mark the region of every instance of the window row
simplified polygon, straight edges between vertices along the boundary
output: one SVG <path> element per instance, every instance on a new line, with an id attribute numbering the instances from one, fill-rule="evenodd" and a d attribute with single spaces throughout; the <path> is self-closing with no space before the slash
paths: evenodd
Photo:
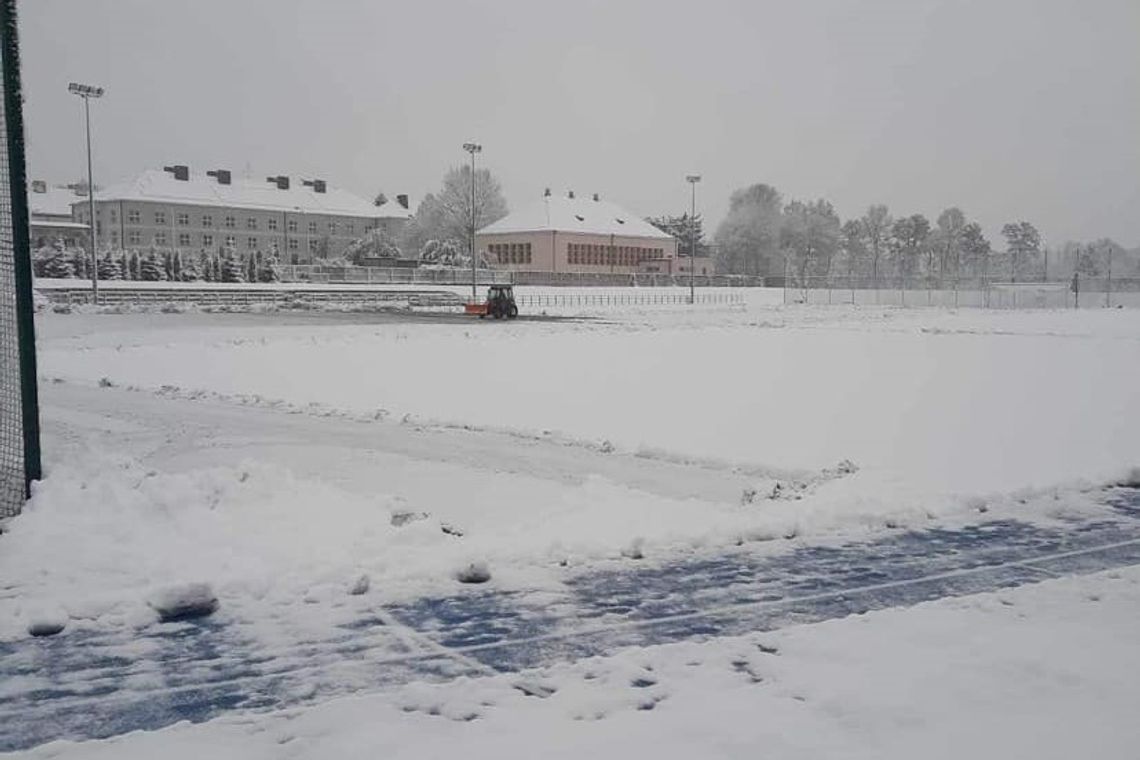
<path id="1" fill-rule="evenodd" d="M 488 251 L 499 264 L 532 264 L 532 251 L 530 243 L 504 243 L 502 244 L 488 244 Z"/>
<path id="2" fill-rule="evenodd" d="M 343 229 L 343 234 L 350 235 L 356 234 L 356 224 L 352 222 L 338 223 L 330 220 L 327 224 L 327 233 L 334 235 Z M 228 229 L 236 229 L 238 225 L 237 217 L 229 214 L 221 218 L 221 227 Z M 142 213 L 137 210 L 128 210 L 125 221 L 129 224 L 142 224 Z M 155 211 L 153 215 L 154 225 L 168 225 L 168 217 L 165 211 Z M 176 226 L 190 226 L 191 222 L 189 213 L 180 213 L 174 216 Z M 265 220 L 265 228 L 270 231 L 279 231 L 279 218 L 271 217 Z M 214 228 L 214 216 L 205 213 L 201 218 L 201 228 Z M 259 220 L 255 217 L 246 217 L 245 228 L 249 230 L 259 230 Z M 288 219 L 286 227 L 288 232 L 298 232 L 299 227 L 297 219 Z M 307 226 L 308 234 L 318 234 L 319 224 L 315 221 L 308 221 Z M 113 209 L 110 212 L 110 223 L 118 223 L 117 211 Z M 87 222 L 86 213 L 80 212 L 78 217 L 81 222 Z M 361 231 L 366 231 L 368 226 L 363 226 Z"/>
<path id="3" fill-rule="evenodd" d="M 127 231 L 126 240 L 127 245 L 137 246 L 147 244 L 152 244 L 160 247 L 169 245 L 172 239 L 176 241 L 176 245 L 180 247 L 191 247 L 193 243 L 192 236 L 188 233 L 179 233 L 173 237 L 162 231 L 156 233 L 149 239 L 145 240 L 141 232 L 137 230 Z M 209 248 L 215 245 L 223 245 L 227 247 L 237 247 L 237 238 L 232 235 L 214 237 L 212 234 L 202 234 L 200 238 L 200 247 Z M 251 236 L 245 239 L 245 249 L 250 250 L 258 250 L 263 243 L 259 238 Z M 294 238 L 287 241 L 288 250 L 295 251 L 300 250 L 300 240 Z M 319 247 L 319 240 L 312 239 L 307 241 L 307 249 L 311 252 L 316 252 Z M 117 245 L 119 242 L 119 231 L 111 231 L 111 243 Z M 266 248 L 272 248 L 270 243 Z"/>
<path id="4" fill-rule="evenodd" d="M 597 244 L 583 244 L 569 243 L 568 248 L 568 264 L 575 265 L 625 266 L 635 266 L 644 261 L 663 257 L 664 251 L 660 248 L 650 248 L 635 246 L 616 246 Z"/>

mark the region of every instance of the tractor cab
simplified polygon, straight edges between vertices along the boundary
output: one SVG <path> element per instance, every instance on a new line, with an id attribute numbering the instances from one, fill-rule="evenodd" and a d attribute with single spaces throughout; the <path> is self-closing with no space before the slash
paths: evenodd
<path id="1" fill-rule="evenodd" d="M 465 306 L 465 313 L 475 314 L 482 318 L 489 315 L 496 319 L 506 318 L 513 319 L 518 316 L 518 310 L 513 291 L 513 285 L 490 285 L 484 303 L 470 303 Z"/>

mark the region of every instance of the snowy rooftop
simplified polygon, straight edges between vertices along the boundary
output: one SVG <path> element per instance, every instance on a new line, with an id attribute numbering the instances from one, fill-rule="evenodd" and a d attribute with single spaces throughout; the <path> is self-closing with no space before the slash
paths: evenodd
<path id="1" fill-rule="evenodd" d="M 543 198 L 532 204 L 510 214 L 504 218 L 479 230 L 479 234 L 492 234 L 545 231 L 572 232 L 623 236 L 669 240 L 671 236 L 653 226 L 638 216 L 608 201 L 585 198 L 552 197 Z"/>
<path id="2" fill-rule="evenodd" d="M 231 184 L 225 185 L 203 172 L 190 172 L 188 181 L 177 180 L 171 173 L 159 170 L 147 170 L 132 180 L 106 189 L 96 193 L 96 201 L 143 201 L 193 205 L 221 206 L 261 210 L 301 211 L 324 214 L 376 218 L 410 218 L 413 214 L 392 200 L 380 207 L 346 190 L 330 187 L 323 193 L 317 193 L 310 187 L 302 185 L 300 177 L 292 177 L 289 189 L 283 190 L 263 178 L 259 181 L 234 176 Z"/>
<path id="3" fill-rule="evenodd" d="M 67 187 L 52 186 L 45 186 L 42 192 L 37 192 L 33 189 L 29 188 L 28 196 L 29 212 L 32 216 L 58 216 L 71 218 L 72 212 L 71 204 L 83 200 L 83 198 Z"/>

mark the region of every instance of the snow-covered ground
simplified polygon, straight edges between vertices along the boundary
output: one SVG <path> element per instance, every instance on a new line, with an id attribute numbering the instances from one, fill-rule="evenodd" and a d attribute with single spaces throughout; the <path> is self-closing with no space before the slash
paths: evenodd
<path id="1" fill-rule="evenodd" d="M 37 322 L 48 477 L 0 542 L 0 644 L 24 641 L 35 625 L 64 624 L 64 636 L 149 631 L 170 588 L 205 582 L 221 602 L 219 615 L 260 648 L 314 638 L 372 608 L 458 590 L 457 571 L 485 562 L 494 589 L 554 599 L 570 572 L 720 553 L 741 544 L 757 556 L 935 527 L 951 529 L 980 521 L 1018 520 L 1057 529 L 1111 517 L 1098 486 L 1140 480 L 1140 393 L 1140 313 L 1128 310 L 1013 312 L 779 306 L 771 291 L 754 291 L 745 307 L 609 309 L 596 319 L 504 323 L 331 314 L 41 314 Z M 509 679 L 453 685 L 454 704 L 427 687 L 413 701 L 454 717 L 486 693 L 491 703 L 469 727 L 400 709 L 411 696 L 340 702 L 294 717 L 224 722 L 132 739 L 144 754 L 164 740 L 172 752 L 269 753 L 288 732 L 295 757 L 354 752 L 353 747 L 405 746 L 409 757 L 441 755 L 444 739 L 501 755 L 512 719 L 572 740 L 556 749 L 576 756 L 604 746 L 636 755 L 655 734 L 653 751 L 732 756 L 764 740 L 782 757 L 833 755 L 849 741 L 852 756 L 914 756 L 919 737 L 979 719 L 1017 755 L 1024 741 L 1065 748 L 1024 726 L 1059 709 L 1071 671 L 1042 653 L 1063 649 L 1089 684 L 1077 697 L 1076 718 L 1115 742 L 1128 735 L 1109 702 L 1130 697 L 1119 668 L 1098 659 L 1128 659 L 1104 644 L 1137 628 L 1135 572 L 1015 592 L 1048 629 L 1018 653 L 1022 606 L 987 600 L 952 602 L 774 634 L 784 658 L 759 658 L 763 688 L 744 687 L 753 664 L 730 666 L 753 642 L 736 640 L 632 653 L 601 664 L 601 691 L 580 686 L 587 663 L 548 674 L 560 687 L 549 700 L 517 696 Z M 634 709 L 657 687 L 630 690 L 621 684 L 642 657 L 679 686 L 651 713 Z M 1022 705 L 1006 726 L 988 722 L 998 702 Z M 977 652 L 974 626 L 994 634 L 993 651 Z M 785 724 L 802 727 L 807 745 L 780 740 Z M 689 708 L 723 691 L 718 709 Z M 781 718 L 768 724 L 736 717 L 770 713 Z M 0 697 L 33 687 L 12 681 Z M 118 743 L 81 751 L 128 751 Z M 569 722 L 601 711 L 606 721 Z M 966 707 L 969 688 L 987 696 Z M 690 722 L 661 719 L 673 709 Z M 1022 695 L 1042 692 L 1029 710 Z M 143 663 L 148 649 L 127 647 Z M 1084 616 L 1090 630 L 1065 622 Z M 1089 593 L 1113 604 L 1086 604 Z M 158 678 L 144 667 L 131 678 Z"/>
<path id="2" fill-rule="evenodd" d="M 980 492 L 1046 485 L 1082 477 L 1100 478 L 1138 462 L 1140 427 L 1127 423 L 1140 409 L 1133 379 L 1140 368 L 1140 314 L 1130 310 L 1014 312 L 752 307 L 748 309 L 633 311 L 601 323 L 543 324 L 354 325 L 339 321 L 279 324 L 211 321 L 207 330 L 174 315 L 91 320 L 89 333 L 67 339 L 67 317 L 46 320 L 41 369 L 48 376 L 92 384 L 104 377 L 117 384 L 184 392 L 250 396 L 305 407 L 314 405 L 351 414 L 449 423 L 542 435 L 548 432 L 628 450 L 738 463 L 752 467 L 815 470 L 851 459 L 884 491 L 916 487 L 937 492 Z"/>
<path id="3" fill-rule="evenodd" d="M 1134 758 L 1140 735 L 1134 716 L 1140 671 L 1133 645 L 1140 632 L 1140 571 L 1133 568 L 1080 578 L 1056 580 L 1015 590 L 937 602 L 756 635 L 630 650 L 616 655 L 519 674 L 453 681 L 443 685 L 412 684 L 386 694 L 334 700 L 315 707 L 256 716 L 242 715 L 82 744 L 54 743 L 15 756 L 72 760 L 151 758 L 323 758 L 334 757 L 599 758 L 953 758 L 970 757 L 1063 760 L 1090 755 L 1107 760 Z"/>

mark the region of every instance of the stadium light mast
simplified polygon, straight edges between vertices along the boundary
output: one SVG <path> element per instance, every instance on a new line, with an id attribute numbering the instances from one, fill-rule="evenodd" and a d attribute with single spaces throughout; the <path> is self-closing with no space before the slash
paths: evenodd
<path id="1" fill-rule="evenodd" d="M 482 146 L 476 143 L 470 142 L 462 144 L 463 149 L 471 155 L 471 217 L 470 240 L 470 251 L 472 271 L 472 302 L 477 301 L 477 270 L 475 237 L 476 231 L 476 191 L 475 158 L 476 154 L 481 152 Z"/>
<path id="2" fill-rule="evenodd" d="M 690 304 L 695 305 L 695 266 L 697 235 L 695 223 L 695 196 L 696 186 L 701 180 L 701 175 L 686 175 L 686 180 L 691 186 L 691 204 L 690 227 Z"/>
<path id="3" fill-rule="evenodd" d="M 96 227 L 94 201 L 94 191 L 89 104 L 91 98 L 101 98 L 105 90 L 101 87 L 81 84 L 72 82 L 68 87 L 68 91 L 83 99 L 85 115 L 88 184 L 89 237 L 90 241 L 92 291 L 93 295 L 93 303 L 98 304 L 98 264 L 96 248 Z"/>

